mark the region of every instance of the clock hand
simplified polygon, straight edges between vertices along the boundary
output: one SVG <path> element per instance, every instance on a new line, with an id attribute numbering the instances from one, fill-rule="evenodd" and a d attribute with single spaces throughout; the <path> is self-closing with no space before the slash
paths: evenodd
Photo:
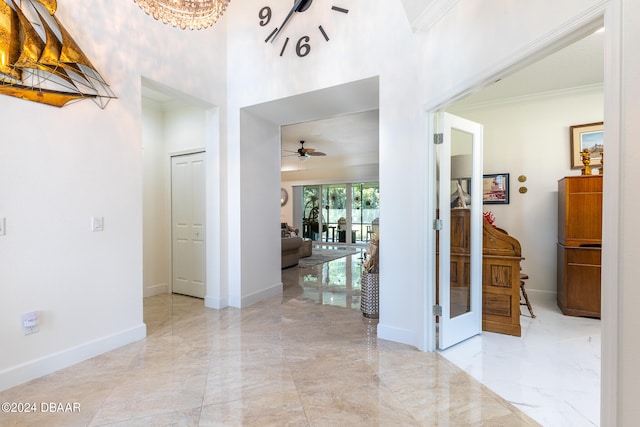
<path id="1" fill-rule="evenodd" d="M 292 8 L 289 12 L 287 16 L 272 38 L 271 41 L 273 43 L 279 34 L 286 25 L 290 20 L 293 17 L 294 13 L 298 11 L 298 9 L 302 9 L 303 4 L 307 0 L 297 0 L 294 4 Z M 308 2 L 310 4 L 312 0 Z"/>

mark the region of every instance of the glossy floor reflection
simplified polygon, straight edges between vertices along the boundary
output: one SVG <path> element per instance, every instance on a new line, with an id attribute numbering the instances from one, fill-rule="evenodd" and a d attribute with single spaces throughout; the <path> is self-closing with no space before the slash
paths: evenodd
<path id="1" fill-rule="evenodd" d="M 0 424 L 20 426 L 316 426 L 465 426 L 474 425 L 511 426 L 532 426 L 538 424 L 438 353 L 423 353 L 412 347 L 378 339 L 376 335 L 377 321 L 365 318 L 357 308 L 360 253 L 332 262 L 329 269 L 321 267 L 293 268 L 283 271 L 284 294 L 241 309 L 207 310 L 200 299 L 168 294 L 146 298 L 144 302 L 148 335 L 146 339 L 1 393 L 0 401 L 29 402 L 78 402 L 82 407 L 80 413 L 60 414 L 43 413 L 17 414 L 0 414 Z M 353 271 L 337 273 L 350 265 Z"/>

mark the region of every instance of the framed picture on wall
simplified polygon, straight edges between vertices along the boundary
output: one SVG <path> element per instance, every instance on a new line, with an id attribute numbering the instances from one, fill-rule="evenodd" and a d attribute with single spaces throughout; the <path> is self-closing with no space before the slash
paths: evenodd
<path id="1" fill-rule="evenodd" d="M 581 153 L 585 149 L 589 151 L 591 161 L 590 166 L 595 167 L 601 166 L 604 138 L 604 126 L 603 122 L 570 126 L 571 156 L 571 169 L 577 169 L 582 168 Z"/>
<path id="2" fill-rule="evenodd" d="M 502 173 L 500 174 L 487 174 L 483 175 L 483 204 L 509 204 L 509 173 Z"/>

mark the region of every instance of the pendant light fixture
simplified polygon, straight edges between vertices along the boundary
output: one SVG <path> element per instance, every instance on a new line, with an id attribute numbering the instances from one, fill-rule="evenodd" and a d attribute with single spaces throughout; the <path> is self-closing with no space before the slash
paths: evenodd
<path id="1" fill-rule="evenodd" d="M 151 15 L 156 19 L 182 29 L 197 30 L 203 29 L 213 25 L 224 12 L 230 0 L 134 0 L 147 14 Z"/>

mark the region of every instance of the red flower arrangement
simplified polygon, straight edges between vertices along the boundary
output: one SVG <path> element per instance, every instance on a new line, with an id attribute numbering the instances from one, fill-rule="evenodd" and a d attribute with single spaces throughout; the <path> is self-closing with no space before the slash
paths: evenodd
<path id="1" fill-rule="evenodd" d="M 488 222 L 493 226 L 496 227 L 494 223 L 495 221 L 495 217 L 491 211 L 486 211 L 488 212 L 483 212 L 483 215 L 487 221 Z"/>

